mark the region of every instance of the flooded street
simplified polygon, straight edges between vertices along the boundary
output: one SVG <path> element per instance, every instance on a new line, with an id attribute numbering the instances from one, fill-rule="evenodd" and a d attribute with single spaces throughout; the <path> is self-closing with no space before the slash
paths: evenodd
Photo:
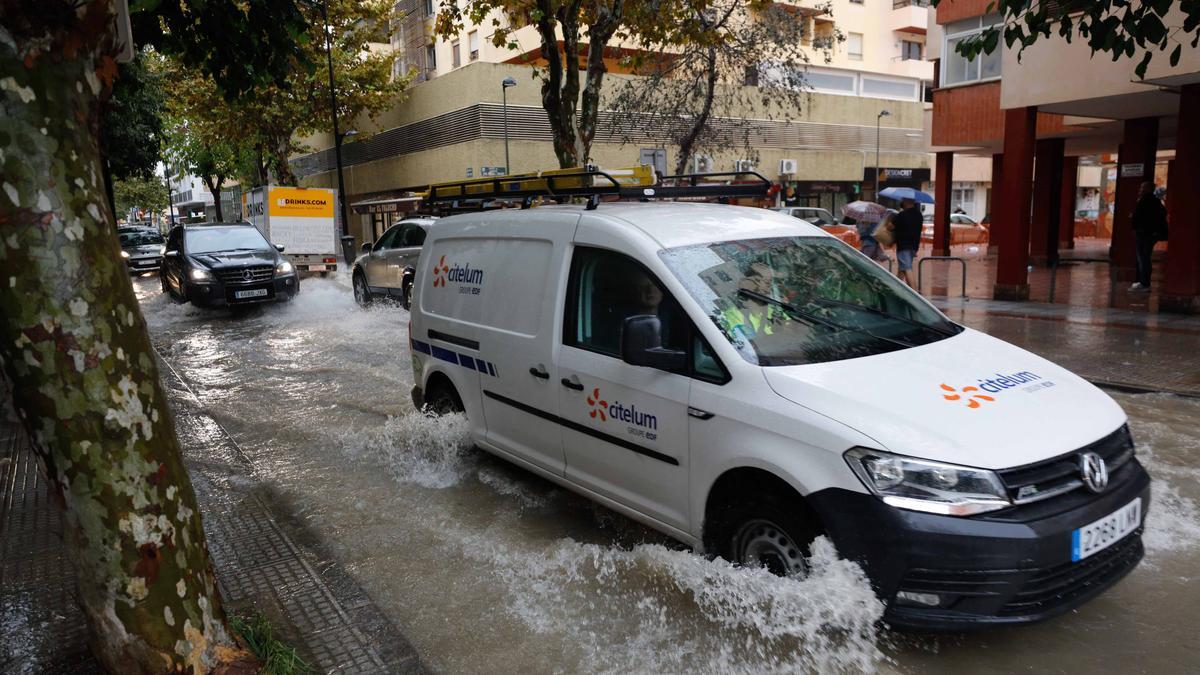
<path id="1" fill-rule="evenodd" d="M 412 412 L 406 311 L 384 306 L 361 311 L 341 279 L 305 280 L 296 301 L 235 315 L 173 304 L 160 294 L 156 276 L 134 281 L 156 348 L 251 457 L 259 475 L 284 501 L 276 507 L 303 520 L 413 643 L 428 666 L 443 672 L 729 672 L 871 670 L 886 672 L 1194 672 L 1200 665 L 1200 632 L 1194 627 L 1200 599 L 1200 400 L 1158 395 L 1114 395 L 1128 413 L 1141 460 L 1154 478 L 1144 561 L 1126 580 L 1079 610 L 1040 625 L 961 636 L 898 635 L 875 626 L 882 611 L 858 566 L 838 558 L 828 542 L 818 542 L 809 577 L 799 582 L 706 559 L 639 525 L 468 446 L 462 418 L 429 419 Z"/>

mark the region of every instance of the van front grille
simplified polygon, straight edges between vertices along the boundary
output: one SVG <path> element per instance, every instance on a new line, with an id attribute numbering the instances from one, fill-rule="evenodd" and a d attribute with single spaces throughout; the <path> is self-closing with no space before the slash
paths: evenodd
<path id="1" fill-rule="evenodd" d="M 1111 476 L 1134 457 L 1133 441 L 1126 424 L 1107 436 L 1072 452 L 1048 460 L 997 472 L 1008 489 L 1010 497 L 1017 505 L 1040 501 L 1071 492 L 1083 486 L 1080 469 L 1080 456 L 1085 453 L 1093 452 L 1103 458 Z"/>

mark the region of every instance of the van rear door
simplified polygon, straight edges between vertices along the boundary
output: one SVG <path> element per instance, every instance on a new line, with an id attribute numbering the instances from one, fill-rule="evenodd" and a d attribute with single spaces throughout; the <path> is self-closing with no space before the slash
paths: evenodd
<path id="1" fill-rule="evenodd" d="M 566 255 L 579 219 L 578 213 L 561 211 L 513 210 L 507 213 L 489 213 L 484 226 L 459 229 L 448 237 L 437 237 L 427 251 L 431 274 L 425 276 L 418 296 L 422 309 L 433 318 L 439 311 L 471 323 L 477 343 L 461 345 L 470 348 L 479 376 L 486 441 L 496 448 L 560 476 L 565 472 L 561 430 L 557 422 L 559 378 L 555 364 L 561 293 L 566 280 Z"/>

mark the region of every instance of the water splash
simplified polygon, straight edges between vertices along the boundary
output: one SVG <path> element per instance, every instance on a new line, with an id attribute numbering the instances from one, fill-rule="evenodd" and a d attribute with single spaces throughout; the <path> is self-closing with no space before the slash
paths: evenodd
<path id="1" fill-rule="evenodd" d="M 583 651 L 581 662 L 592 672 L 855 672 L 874 671 L 885 658 L 878 645 L 877 624 L 884 610 L 859 566 L 838 557 L 832 544 L 823 537 L 814 542 L 808 578 L 779 578 L 762 569 L 744 568 L 653 543 L 625 549 L 560 539 L 541 551 L 517 550 L 485 532 L 455 536 L 464 556 L 487 567 L 502 578 L 509 591 L 509 612 L 536 633 L 557 635 Z"/>
<path id="2" fill-rule="evenodd" d="M 466 417 L 462 415 L 430 416 L 416 412 L 389 418 L 381 426 L 344 433 L 341 442 L 346 453 L 351 457 L 382 458 L 397 482 L 429 488 L 440 489 L 457 485 L 470 472 L 472 443 Z"/>

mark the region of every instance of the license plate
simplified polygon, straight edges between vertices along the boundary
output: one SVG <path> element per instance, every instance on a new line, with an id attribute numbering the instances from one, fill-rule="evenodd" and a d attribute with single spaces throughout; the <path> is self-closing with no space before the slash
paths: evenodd
<path id="1" fill-rule="evenodd" d="M 1141 502 L 1139 498 L 1110 514 L 1072 532 L 1072 562 L 1079 561 L 1107 548 L 1138 528 L 1141 523 Z"/>
<path id="2" fill-rule="evenodd" d="M 241 299 L 259 297 L 263 297 L 268 295 L 268 289 L 252 289 L 248 290 L 235 291 L 234 296 L 237 299 Z"/>
<path id="3" fill-rule="evenodd" d="M 323 264 L 318 264 L 314 265 L 309 265 L 307 269 L 311 272 L 320 272 L 327 271 L 327 266 Z"/>
<path id="4" fill-rule="evenodd" d="M 147 266 L 155 264 L 155 260 L 136 260 L 134 265 L 143 266 Z"/>

